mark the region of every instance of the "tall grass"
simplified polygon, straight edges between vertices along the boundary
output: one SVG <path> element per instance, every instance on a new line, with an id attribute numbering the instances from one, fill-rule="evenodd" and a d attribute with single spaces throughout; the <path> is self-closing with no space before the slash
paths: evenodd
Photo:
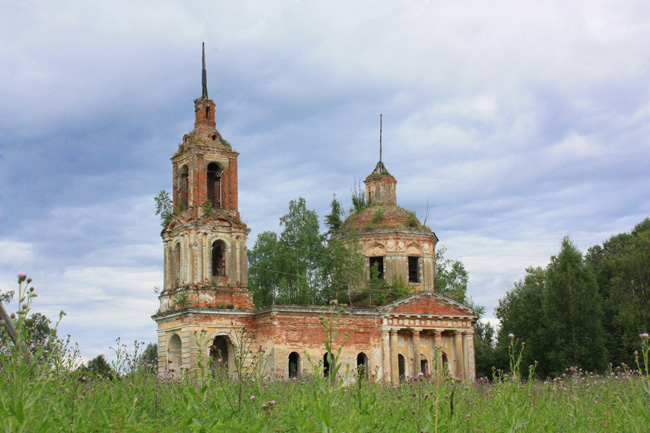
<path id="1" fill-rule="evenodd" d="M 131 350 L 119 341 L 116 347 L 115 376 L 111 379 L 86 376 L 74 369 L 74 352 L 68 349 L 65 342 L 58 341 L 56 351 L 46 354 L 35 348 L 34 363 L 25 363 L 25 354 L 17 344 L 0 356 L 0 427 L 6 432 L 305 432 L 575 432 L 617 431 L 644 432 L 649 431 L 650 383 L 648 367 L 649 340 L 642 337 L 636 369 L 618 368 L 606 373 L 596 374 L 572 367 L 559 377 L 546 381 L 532 380 L 530 369 L 527 380 L 519 371 L 520 347 L 513 338 L 511 355 L 512 371 L 497 375 L 494 381 L 462 382 L 447 376 L 438 381 L 422 377 L 411 378 L 397 384 L 372 383 L 360 376 L 353 385 L 344 386 L 343 376 L 350 373 L 345 365 L 337 363 L 336 349 L 331 346 L 336 325 L 336 315 L 330 315 L 324 323 L 328 332 L 328 348 L 333 377 L 326 379 L 321 374 L 286 380 L 271 380 L 254 371 L 240 371 L 236 377 L 223 376 L 209 365 L 185 372 L 179 377 L 154 373 L 138 363 L 138 344 Z M 31 304 L 28 293 L 25 304 L 27 312 Z M 18 333 L 25 334 L 17 318 Z"/>

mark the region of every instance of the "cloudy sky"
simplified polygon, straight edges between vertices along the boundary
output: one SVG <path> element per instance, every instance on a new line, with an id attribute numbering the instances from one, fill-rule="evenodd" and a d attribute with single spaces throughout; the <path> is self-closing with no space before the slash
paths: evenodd
<path id="1" fill-rule="evenodd" d="M 379 114 L 383 113 L 384 162 L 398 181 L 398 204 L 423 217 L 429 208 L 428 222 L 451 258 L 461 259 L 470 273 L 469 295 L 493 317 L 493 308 L 528 266 L 544 266 L 568 234 L 582 251 L 650 216 L 648 162 L 650 155 L 650 9 L 645 1 L 522 2 L 518 1 L 228 1 L 113 1 L 0 1 L 0 291 L 16 289 L 16 272 L 23 271 L 33 278 L 39 297 L 34 307 L 51 317 L 66 310 L 59 334 L 71 333 L 86 358 L 109 352 L 114 339 L 156 341 L 155 324 L 150 317 L 158 308 L 154 288 L 162 286 L 162 243 L 153 198 L 160 189 L 171 190 L 171 157 L 183 135 L 193 128 L 193 100 L 201 95 L 201 42 L 206 41 L 209 95 L 217 103 L 217 128 L 239 153 L 240 213 L 251 229 L 249 248 L 262 230 L 276 230 L 290 200 L 301 196 L 323 216 L 334 193 L 349 207 L 351 186 L 371 172 L 378 159 Z"/>

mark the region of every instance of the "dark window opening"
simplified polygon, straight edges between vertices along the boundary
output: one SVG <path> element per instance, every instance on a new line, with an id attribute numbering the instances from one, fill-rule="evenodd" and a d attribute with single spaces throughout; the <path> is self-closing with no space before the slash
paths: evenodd
<path id="1" fill-rule="evenodd" d="M 212 138 L 213 141 L 216 140 L 217 137 L 215 133 L 214 135 L 213 133 Z"/>
<path id="2" fill-rule="evenodd" d="M 399 377 L 401 378 L 405 378 L 406 372 L 405 358 L 402 354 L 398 354 L 398 363 Z"/>
<path id="3" fill-rule="evenodd" d="M 289 378 L 297 378 L 299 375 L 299 365 L 300 357 L 298 353 L 296 352 L 292 352 L 289 356 Z"/>
<path id="4" fill-rule="evenodd" d="M 168 358 L 168 363 L 167 370 L 171 371 L 176 372 L 180 371 L 180 367 L 182 364 L 182 342 L 180 338 L 176 333 L 171 338 L 169 343 Z"/>
<path id="5" fill-rule="evenodd" d="M 212 359 L 212 364 L 213 368 L 222 368 L 228 371 L 229 351 L 230 342 L 227 336 L 218 336 L 213 340 L 213 344 L 210 348 L 210 355 Z"/>
<path id="6" fill-rule="evenodd" d="M 215 241 L 212 245 L 212 276 L 218 277 L 221 276 L 225 276 L 226 272 L 225 271 L 226 263 L 225 244 L 221 241 Z"/>
<path id="7" fill-rule="evenodd" d="M 371 257 L 369 258 L 370 262 L 370 266 L 371 272 L 370 276 L 372 279 L 375 274 L 377 279 L 384 279 L 384 270 L 383 257 Z"/>
<path id="8" fill-rule="evenodd" d="M 179 210 L 183 210 L 187 209 L 188 205 L 189 185 L 189 172 L 188 168 L 185 164 L 181 169 L 180 176 L 180 182 L 179 187 L 180 191 L 179 200 Z"/>
<path id="9" fill-rule="evenodd" d="M 210 108 L 211 107 L 207 106 L 205 111 L 206 119 L 209 120 L 210 118 Z"/>
<path id="10" fill-rule="evenodd" d="M 208 165 L 207 170 L 207 198 L 211 203 L 214 208 L 222 208 L 222 169 L 218 164 L 213 162 Z"/>
<path id="11" fill-rule="evenodd" d="M 368 376 L 368 359 L 366 354 L 362 352 L 357 357 L 357 373 L 359 378 L 367 378 Z"/>
<path id="12" fill-rule="evenodd" d="M 329 353 L 325 353 L 323 357 L 323 376 L 327 378 L 330 374 L 331 373 L 330 369 L 331 369 L 330 361 L 330 357 L 331 355 Z"/>
<path id="13" fill-rule="evenodd" d="M 418 267 L 419 258 L 416 256 L 410 256 L 409 255 L 408 260 L 409 282 L 418 283 L 419 281 L 419 265 Z"/>
<path id="14" fill-rule="evenodd" d="M 442 355 L 442 361 L 443 371 L 448 368 L 448 357 L 444 352 Z"/>
<path id="15" fill-rule="evenodd" d="M 420 371 L 427 377 L 429 376 L 428 367 L 428 361 L 425 359 L 421 359 L 420 364 Z"/>

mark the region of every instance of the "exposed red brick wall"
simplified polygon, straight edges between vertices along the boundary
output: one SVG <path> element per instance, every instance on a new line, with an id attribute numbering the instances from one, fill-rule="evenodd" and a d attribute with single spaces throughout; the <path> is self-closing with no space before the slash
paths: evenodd
<path id="1" fill-rule="evenodd" d="M 414 300 L 410 302 L 399 305 L 390 311 L 398 313 L 423 314 L 452 315 L 452 316 L 463 315 L 468 315 L 468 312 L 448 303 L 437 300 L 431 297 L 426 296 Z"/>

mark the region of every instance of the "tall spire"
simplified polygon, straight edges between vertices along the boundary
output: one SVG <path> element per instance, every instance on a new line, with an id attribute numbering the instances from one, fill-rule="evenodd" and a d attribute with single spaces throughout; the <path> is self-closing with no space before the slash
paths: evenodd
<path id="1" fill-rule="evenodd" d="M 379 161 L 382 162 L 382 114 L 380 114 L 380 138 Z"/>
<path id="2" fill-rule="evenodd" d="M 203 42 L 202 45 L 202 99 L 209 99 L 208 97 L 207 82 L 207 76 L 205 60 L 205 47 Z"/>
<path id="3" fill-rule="evenodd" d="M 371 175 L 380 175 L 389 174 L 382 160 L 382 153 L 383 149 L 382 142 L 382 114 L 380 114 L 380 138 L 379 157 L 379 161 L 376 166 Z"/>

